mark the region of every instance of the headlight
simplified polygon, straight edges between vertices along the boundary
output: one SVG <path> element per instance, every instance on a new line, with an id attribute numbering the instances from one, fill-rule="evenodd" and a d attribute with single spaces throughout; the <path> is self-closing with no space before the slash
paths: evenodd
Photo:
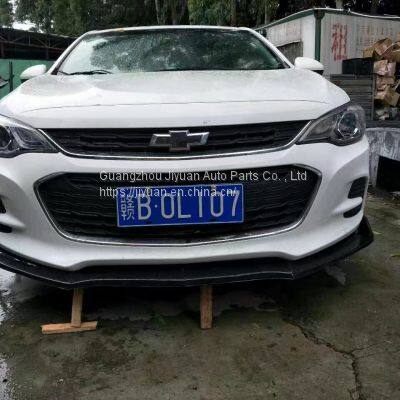
<path id="1" fill-rule="evenodd" d="M 348 103 L 324 115 L 313 122 L 308 128 L 302 137 L 300 138 L 299 143 L 322 142 L 330 142 L 339 145 L 347 145 L 359 141 L 362 137 L 366 128 L 365 113 L 362 107 L 352 103 Z"/>
<path id="2" fill-rule="evenodd" d="M 0 115 L 0 157 L 14 157 L 22 153 L 37 152 L 57 152 L 55 148 L 43 137 L 40 132 L 29 126 L 9 118 Z"/>

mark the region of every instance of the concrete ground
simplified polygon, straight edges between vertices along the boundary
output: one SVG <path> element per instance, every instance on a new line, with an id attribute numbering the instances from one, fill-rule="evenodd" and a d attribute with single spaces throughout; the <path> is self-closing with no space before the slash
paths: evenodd
<path id="1" fill-rule="evenodd" d="M 38 283 L 3 272 L 0 277 L 0 398 L 45 400 L 96 399 L 186 399 L 218 400 L 269 399 L 400 399 L 400 207 L 388 199 L 370 195 L 367 212 L 376 237 L 374 244 L 350 258 L 312 277 L 296 282 L 272 282 L 220 287 L 216 290 L 215 301 L 216 316 L 214 329 L 202 332 L 198 327 L 198 291 L 194 289 L 169 290 L 93 289 L 85 292 L 85 317 L 90 320 L 99 319 L 98 331 L 44 337 L 40 331 L 40 324 L 67 321 L 70 304 L 70 293 L 44 286 Z"/>

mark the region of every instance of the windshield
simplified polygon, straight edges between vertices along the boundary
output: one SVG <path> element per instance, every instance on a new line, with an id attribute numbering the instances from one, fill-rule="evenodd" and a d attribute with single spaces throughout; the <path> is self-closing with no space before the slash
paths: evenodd
<path id="1" fill-rule="evenodd" d="M 246 31 L 241 31 L 194 29 L 160 30 L 114 32 L 105 34 L 91 35 L 81 41 L 68 56 L 59 69 L 59 73 L 68 74 L 91 73 L 120 73 L 142 71 L 172 71 L 195 70 L 267 70 L 284 68 L 282 61 L 263 43 L 256 36 Z"/>

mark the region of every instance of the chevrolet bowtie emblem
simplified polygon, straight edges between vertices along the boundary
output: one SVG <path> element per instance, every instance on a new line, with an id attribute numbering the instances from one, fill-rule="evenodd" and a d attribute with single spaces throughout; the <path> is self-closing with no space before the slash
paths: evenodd
<path id="1" fill-rule="evenodd" d="M 188 130 L 171 130 L 166 134 L 153 134 L 150 143 L 150 147 L 168 147 L 170 152 L 190 151 L 191 146 L 205 145 L 208 139 L 209 132 L 200 132 L 192 133 Z"/>

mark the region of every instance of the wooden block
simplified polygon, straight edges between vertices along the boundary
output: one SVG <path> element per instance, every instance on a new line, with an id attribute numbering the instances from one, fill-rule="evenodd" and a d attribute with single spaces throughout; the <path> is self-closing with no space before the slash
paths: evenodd
<path id="1" fill-rule="evenodd" d="M 44 325 L 41 326 L 42 330 L 42 334 L 48 334 L 69 333 L 86 331 L 95 330 L 97 327 L 97 321 L 92 321 L 90 322 L 83 322 L 79 327 L 75 327 L 71 325 L 71 323 L 50 324 Z"/>
<path id="2" fill-rule="evenodd" d="M 76 327 L 80 327 L 81 325 L 82 314 L 83 294 L 83 289 L 74 289 L 73 296 L 72 307 L 71 322 L 71 326 Z"/>
<path id="3" fill-rule="evenodd" d="M 52 324 L 42 325 L 42 334 L 54 334 L 78 332 L 93 330 L 97 329 L 97 321 L 85 322 L 82 323 L 82 316 L 83 294 L 83 289 L 74 289 L 73 294 L 72 304 L 71 321 L 70 323 Z"/>
<path id="4" fill-rule="evenodd" d="M 212 290 L 212 286 L 208 285 L 204 285 L 206 286 L 201 286 L 200 291 L 201 291 L 200 296 L 200 325 L 201 329 L 211 329 L 213 320 L 213 309 Z"/>

